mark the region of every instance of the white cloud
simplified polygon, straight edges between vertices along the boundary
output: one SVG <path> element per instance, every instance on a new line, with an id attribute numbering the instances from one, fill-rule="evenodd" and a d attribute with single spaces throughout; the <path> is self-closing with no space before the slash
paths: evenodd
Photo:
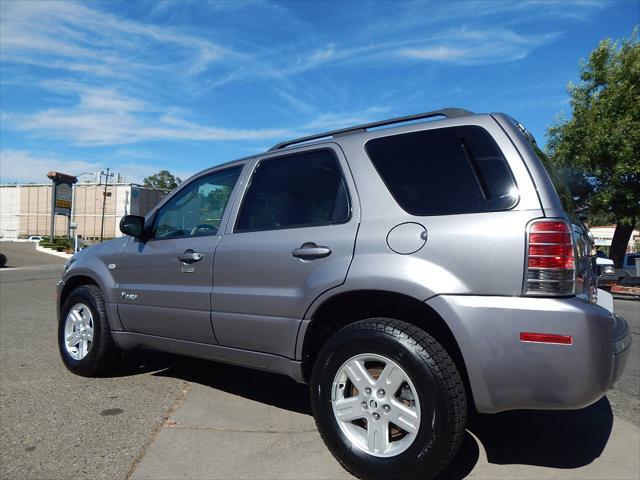
<path id="1" fill-rule="evenodd" d="M 234 53 L 201 37 L 181 33 L 169 28 L 161 28 L 154 25 L 121 18 L 85 3 L 50 1 L 44 2 L 31 1 L 27 2 L 2 2 L 2 27 L 0 31 L 1 52 L 0 57 L 5 62 L 23 63 L 99 76 L 131 78 L 138 75 L 148 76 L 160 73 L 173 74 L 177 66 L 188 75 L 196 75 L 203 72 L 213 63 L 220 61 L 226 56 L 234 57 Z M 157 54 L 167 51 L 171 46 L 172 57 Z"/>
<path id="2" fill-rule="evenodd" d="M 320 49 L 316 49 L 308 53 L 301 56 L 289 66 L 284 68 L 284 72 L 291 74 L 297 74 L 320 67 L 321 66 L 343 57 L 346 51 L 339 52 L 335 44 L 330 44 L 325 47 Z"/>
<path id="3" fill-rule="evenodd" d="M 611 4 L 611 0 L 527 0 L 511 1 L 489 0 L 456 0 L 458 1 L 422 2 L 405 2 L 400 9 L 393 3 L 383 15 L 379 12 L 372 21 L 362 27 L 367 35 L 384 35 L 397 37 L 406 32 L 425 31 L 425 30 L 437 32 L 457 26 L 464 25 L 474 28 L 481 26 L 503 26 L 519 24 L 527 22 L 536 24 L 539 30 L 551 21 L 563 21 L 570 20 L 585 21 Z"/>
<path id="4" fill-rule="evenodd" d="M 147 105 L 144 101 L 125 95 L 112 88 L 91 87 L 70 82 L 49 82 L 46 87 L 52 89 L 59 88 L 61 92 L 78 97 L 76 104 L 68 108 L 53 108 L 30 114 L 3 113 L 3 127 L 15 130 L 28 132 L 37 137 L 60 139 L 79 145 L 96 146 L 130 144 L 144 141 L 163 140 L 194 140 L 201 141 L 269 139 L 280 138 L 289 131 L 282 129 L 234 129 L 214 127 L 193 122 L 182 117 L 186 112 L 182 109 L 168 109 L 165 113 Z"/>
<path id="5" fill-rule="evenodd" d="M 144 178 L 157 173 L 161 170 L 169 170 L 174 176 L 178 177 L 183 181 L 187 179 L 197 172 L 193 170 L 186 170 L 182 169 L 176 170 L 165 165 L 158 164 L 148 165 L 137 163 L 123 163 L 117 165 L 117 172 L 121 173 L 124 177 L 123 181 L 141 184 L 143 183 Z"/>
<path id="6" fill-rule="evenodd" d="M 80 103 L 79 108 L 85 110 L 109 111 L 118 112 L 128 112 L 143 111 L 146 109 L 145 102 L 138 99 L 132 98 L 122 95 L 118 92 L 110 88 L 96 88 L 94 89 L 86 89 L 80 96 Z"/>
<path id="7" fill-rule="evenodd" d="M 113 13 L 103 4 L 53 1 L 1 2 L 0 57 L 4 65 L 38 65 L 37 75 L 50 79 L 34 83 L 54 94 L 54 102 L 41 104 L 29 113 L 3 112 L 2 128 L 23 131 L 30 137 L 54 139 L 85 146 L 125 145 L 148 141 L 236 141 L 275 140 L 306 132 L 345 126 L 377 119 L 384 110 L 377 109 L 340 116 L 329 111 L 352 111 L 353 97 L 360 95 L 356 88 L 342 88 L 341 77 L 335 76 L 331 81 L 302 78 L 303 74 L 329 67 L 365 66 L 384 67 L 393 62 L 438 62 L 465 66 L 514 61 L 527 57 L 534 49 L 557 40 L 561 34 L 541 26 L 539 35 L 518 32 L 510 18 L 549 18 L 549 11 L 595 12 L 602 8 L 602 1 L 580 0 L 566 8 L 561 0 L 518 2 L 474 1 L 467 4 L 411 2 L 380 7 L 387 15 L 376 15 L 377 24 L 353 23 L 350 18 L 347 30 L 336 31 L 336 41 L 330 41 L 286 6 L 258 1 L 252 3 L 234 2 L 206 4 L 207 9 L 199 2 L 177 7 L 175 2 L 158 3 L 140 21 Z M 195 98 L 205 90 L 242 82 L 268 82 L 263 89 L 272 92 L 286 118 L 299 117 L 293 128 L 236 129 L 210 125 L 187 110 L 174 108 L 186 97 Z M 277 37 L 271 27 L 262 26 L 259 33 L 232 23 L 211 29 L 211 38 L 185 24 L 181 29 L 170 26 L 178 22 L 153 23 L 149 20 L 179 15 L 185 7 L 219 12 L 245 8 L 243 14 L 264 17 L 281 27 Z M 453 29 L 463 16 L 472 26 Z M 283 45 L 282 28 L 287 32 Z M 274 122 L 284 121 L 274 115 Z"/>
<path id="8" fill-rule="evenodd" d="M 42 84 L 45 88 L 62 93 L 76 100 L 70 107 L 49 109 L 30 114 L 23 114 L 2 112 L 2 128 L 25 132 L 33 137 L 60 140 L 82 146 L 126 145 L 149 141 L 233 141 L 280 140 L 323 130 L 370 122 L 388 110 L 381 107 L 373 107 L 348 113 L 317 113 L 312 105 L 282 91 L 276 91 L 292 105 L 297 105 L 309 120 L 303 124 L 299 123 L 289 128 L 234 129 L 211 126 L 191 121 L 185 118 L 190 112 L 179 108 L 157 110 L 141 100 L 125 95 L 113 88 L 92 87 L 68 81 L 50 81 Z M 129 150 L 128 158 L 144 159 L 141 155 L 131 155 Z M 118 152 L 128 152 L 121 148 Z"/>
<path id="9" fill-rule="evenodd" d="M 323 131 L 344 128 L 356 125 L 364 124 L 379 120 L 381 116 L 387 113 L 389 109 L 382 107 L 371 107 L 361 111 L 346 113 L 325 113 L 321 114 L 303 126 L 303 130 L 309 132 L 321 132 Z"/>
<path id="10" fill-rule="evenodd" d="M 65 140 L 77 145 L 94 146 L 131 144 L 145 141 L 162 140 L 192 140 L 203 141 L 273 139 L 283 137 L 288 131 L 284 129 L 233 129 L 212 127 L 177 118 L 166 117 L 150 118 L 143 116 L 136 116 L 124 111 L 112 111 L 86 110 L 80 109 L 51 109 L 31 115 L 12 115 L 7 118 L 7 126 L 16 130 L 25 131 L 39 137 Z"/>
<path id="11" fill-rule="evenodd" d="M 534 49 L 558 39 L 562 33 L 556 32 L 538 35 L 522 35 L 509 30 L 494 30 L 485 31 L 475 30 L 468 30 L 452 31 L 430 40 L 426 41 L 424 45 L 401 49 L 398 52 L 400 56 L 415 59 L 436 61 L 464 65 L 472 65 L 498 63 L 520 60 L 530 54 Z"/>
<path id="12" fill-rule="evenodd" d="M 0 152 L 0 183 L 49 183 L 50 181 L 46 176 L 49 171 L 58 171 L 75 175 L 85 172 L 98 172 L 104 167 L 100 162 L 87 160 L 61 158 L 52 154 L 34 154 L 27 150 L 21 150 L 5 149 Z"/>
<path id="13" fill-rule="evenodd" d="M 42 154 L 26 150 L 5 149 L 0 151 L 0 184 L 25 183 L 47 183 L 51 182 L 46 176 L 49 171 L 57 171 L 73 175 L 79 175 L 83 173 L 98 173 L 108 166 L 115 175 L 121 174 L 126 182 L 141 183 L 145 177 L 152 175 L 163 169 L 169 169 L 175 175 L 184 180 L 197 172 L 190 170 L 175 170 L 162 163 L 145 164 L 134 162 L 116 162 L 115 160 L 103 161 L 84 159 L 65 158 L 49 153 Z M 94 179 L 89 176 L 82 176 L 79 180 Z"/>
<path id="14" fill-rule="evenodd" d="M 430 60 L 441 60 L 439 61 L 456 60 L 466 57 L 469 53 L 468 50 L 442 46 L 438 46 L 436 47 L 429 47 L 420 49 L 416 48 L 412 49 L 406 49 L 400 52 L 403 55 L 409 57 Z"/>

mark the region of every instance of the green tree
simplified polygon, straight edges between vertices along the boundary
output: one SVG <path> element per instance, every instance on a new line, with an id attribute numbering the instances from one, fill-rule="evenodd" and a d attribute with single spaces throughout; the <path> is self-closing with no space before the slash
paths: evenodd
<path id="1" fill-rule="evenodd" d="M 560 118 L 547 131 L 549 156 L 556 167 L 562 171 L 578 204 L 587 207 L 591 222 L 610 218 L 616 225 L 610 253 L 617 267 L 621 267 L 626 247 L 635 225 L 640 221 L 640 46 L 637 27 L 628 39 L 618 42 L 603 40 L 587 59 L 580 62 L 580 83 L 568 85 L 572 115 L 570 119 Z"/>
<path id="2" fill-rule="evenodd" d="M 182 181 L 180 178 L 173 175 L 167 170 L 162 170 L 155 174 L 148 177 L 144 178 L 143 183 L 145 187 L 163 189 L 171 190 L 177 187 Z"/>

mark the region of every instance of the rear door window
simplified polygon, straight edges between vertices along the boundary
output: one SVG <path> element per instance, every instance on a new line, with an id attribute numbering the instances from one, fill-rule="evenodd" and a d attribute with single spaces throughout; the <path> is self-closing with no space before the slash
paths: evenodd
<path id="1" fill-rule="evenodd" d="M 242 232 L 304 227 L 346 223 L 349 219 L 351 210 L 346 187 L 338 160 L 330 149 L 319 150 L 263 160 L 256 167 L 238 217 L 235 232 Z"/>
<path id="2" fill-rule="evenodd" d="M 398 204 L 408 213 L 419 216 L 456 214 L 506 210 L 512 208 L 518 201 L 517 189 L 514 178 L 500 149 L 487 131 L 477 126 L 461 126 L 415 132 L 378 138 L 369 141 L 366 145 L 367 152 L 379 174 Z"/>

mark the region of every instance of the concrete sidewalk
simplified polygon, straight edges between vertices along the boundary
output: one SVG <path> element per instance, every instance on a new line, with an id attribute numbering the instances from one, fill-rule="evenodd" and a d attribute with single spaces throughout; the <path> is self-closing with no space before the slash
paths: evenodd
<path id="1" fill-rule="evenodd" d="M 210 379 L 194 383 L 161 428 L 133 472 L 131 479 L 328 479 L 351 478 L 332 457 L 321 440 L 309 411 L 305 388 L 283 377 L 215 364 Z M 607 398 L 592 406 L 576 412 L 512 412 L 496 415 L 481 415 L 470 426 L 460 452 L 453 463 L 439 478 L 444 479 L 478 478 L 487 479 L 639 479 L 640 475 L 640 430 L 633 424 L 613 417 Z M 234 387 L 233 378 L 246 373 L 248 386 Z M 289 397 L 289 403 L 278 400 L 280 396 Z M 270 379 L 276 382 L 268 392 Z"/>

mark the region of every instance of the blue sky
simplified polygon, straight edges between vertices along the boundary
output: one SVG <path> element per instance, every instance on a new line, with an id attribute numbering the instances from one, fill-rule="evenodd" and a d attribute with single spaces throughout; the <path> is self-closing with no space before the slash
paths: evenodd
<path id="1" fill-rule="evenodd" d="M 43 182 L 49 169 L 75 174 L 109 168 L 134 181 L 166 168 L 184 178 L 207 167 L 264 150 L 284 139 L 374 120 L 452 106 L 480 112 L 504 111 L 521 120 L 543 144 L 545 131 L 560 112 L 570 113 L 566 83 L 578 80 L 578 63 L 604 38 L 626 38 L 640 21 L 640 2 L 632 0 L 524 1 L 490 1 L 352 2 L 183 1 L 179 0 L 69 3 L 3 0 L 0 4 L 0 182 Z"/>

